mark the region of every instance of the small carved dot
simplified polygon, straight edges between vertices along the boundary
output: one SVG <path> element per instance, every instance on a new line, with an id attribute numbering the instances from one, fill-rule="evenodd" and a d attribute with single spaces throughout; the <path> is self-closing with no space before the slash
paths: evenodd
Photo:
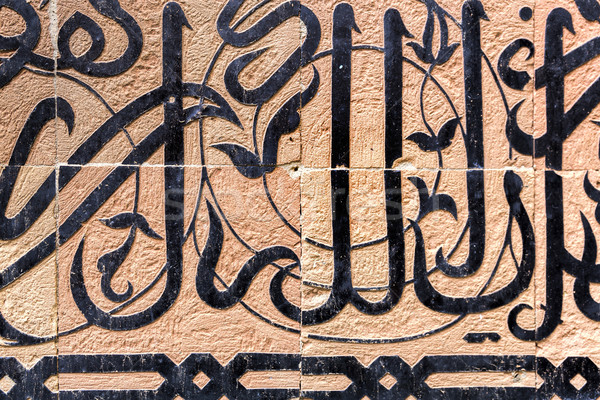
<path id="1" fill-rule="evenodd" d="M 532 13 L 533 15 L 532 9 L 528 7 L 524 7 L 522 8 L 521 8 L 519 13 L 520 17 L 523 21 L 529 21 L 532 17 Z"/>

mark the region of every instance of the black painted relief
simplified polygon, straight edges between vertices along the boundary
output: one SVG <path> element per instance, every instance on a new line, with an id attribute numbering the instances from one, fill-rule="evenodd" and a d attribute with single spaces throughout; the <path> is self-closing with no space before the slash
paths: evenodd
<path id="1" fill-rule="evenodd" d="M 299 327 L 318 326 L 334 319 L 349 305 L 365 315 L 380 316 L 396 308 L 409 286 L 426 309 L 453 316 L 453 321 L 416 335 L 376 338 L 307 334 L 308 339 L 326 342 L 383 344 L 414 341 L 450 330 L 468 316 L 512 305 L 504 321 L 517 340 L 533 342 L 547 340 L 562 322 L 564 296 L 573 296 L 579 312 L 592 324 L 600 322 L 600 302 L 592 296 L 591 286 L 600 283 L 597 241 L 589 219 L 581 212 L 584 241 L 581 257 L 570 251 L 564 225 L 563 144 L 600 104 L 600 76 L 573 103 L 565 101 L 568 74 L 600 61 L 600 36 L 566 52 L 564 34 L 578 34 L 571 12 L 557 7 L 545 17 L 545 47 L 536 49 L 531 37 L 517 39 L 504 48 L 496 66 L 482 49 L 483 22 L 488 20 L 485 1 L 465 0 L 461 15 L 453 15 L 434 0 L 424 0 L 428 16 L 422 32 L 409 32 L 402 7 L 387 9 L 382 21 L 384 40 L 381 46 L 358 44 L 354 36 L 369 27 L 356 24 L 357 7 L 339 2 L 332 11 L 332 48 L 319 52 L 323 23 L 305 3 L 293 0 L 273 6 L 266 0 L 247 11 L 246 0 L 225 1 L 214 27 L 222 40 L 205 71 L 204 81 L 185 81 L 182 70 L 184 62 L 183 31 L 194 28 L 177 2 L 168 2 L 156 18 L 162 28 L 162 82 L 116 111 L 92 86 L 76 76 L 107 78 L 127 73 L 136 64 L 144 46 L 143 33 L 133 14 L 116 0 L 88 0 L 96 11 L 120 26 L 129 42 L 122 54 L 110 61 L 99 61 L 106 44 L 105 32 L 93 18 L 77 11 L 58 28 L 56 60 L 34 52 L 41 35 L 41 21 L 34 5 L 24 0 L 0 0 L 0 5 L 16 12 L 27 24 L 19 36 L 0 36 L 0 50 L 13 53 L 0 63 L 0 90 L 8 90 L 12 80 L 22 72 L 70 80 L 103 103 L 111 116 L 44 180 L 18 213 L 9 216 L 7 208 L 38 135 L 49 121 L 61 120 L 70 132 L 79 121 L 72 104 L 63 97 L 42 99 L 29 113 L 0 177 L 0 239 L 8 243 L 27 232 L 73 179 L 122 131 L 132 144 L 128 154 L 74 210 L 21 257 L 0 269 L 0 289 L 12 285 L 79 233 L 105 203 L 132 176 L 136 183 L 134 206 L 100 222 L 115 230 L 128 230 L 128 237 L 119 247 L 107 249 L 94 265 L 85 265 L 86 238 L 80 240 L 67 277 L 72 298 L 87 322 L 73 329 L 42 337 L 18 328 L 0 313 L 0 336 L 14 348 L 50 342 L 94 326 L 111 331 L 129 331 L 159 323 L 181 294 L 184 243 L 193 243 L 198 259 L 195 278 L 196 296 L 213 309 L 226 310 L 241 304 L 260 321 L 285 331 L 300 333 Z M 154 391 L 60 391 L 61 399 L 114 398 L 169 399 L 176 397 L 209 399 L 287 399 L 301 396 L 314 399 L 400 399 L 411 395 L 421 399 L 491 398 L 590 399 L 600 396 L 599 367 L 588 357 L 570 357 L 558 366 L 536 355 L 459 355 L 427 356 L 412 367 L 398 354 L 382 355 L 367 367 L 351 356 L 308 357 L 298 354 L 239 354 L 225 366 L 209 354 L 197 353 L 178 365 L 163 354 L 101 355 L 61 355 L 43 358 L 29 370 L 13 358 L 0 358 L 0 373 L 17 383 L 3 398 L 59 398 L 43 385 L 48 378 L 59 373 L 158 372 L 165 382 Z M 258 143 L 256 123 L 252 129 L 254 149 L 226 141 L 210 146 L 226 155 L 238 174 L 249 180 L 260 180 L 275 212 L 298 239 L 332 254 L 333 276 L 330 286 L 301 279 L 301 254 L 284 244 L 255 249 L 232 227 L 213 190 L 203 140 L 205 118 L 222 119 L 235 128 L 243 125 L 236 111 L 240 105 L 254 106 L 256 120 L 264 107 L 304 67 L 312 68 L 312 80 L 279 108 L 267 124 L 262 143 Z M 330 168 L 332 245 L 307 237 L 281 213 L 271 198 L 267 177 L 277 168 L 280 140 L 301 126 L 303 108 L 313 101 L 326 77 L 331 76 Z M 386 237 L 358 244 L 351 243 L 350 186 L 353 55 L 362 52 L 381 54 L 384 60 L 385 142 L 382 201 L 386 208 Z M 486 218 L 485 151 L 484 86 L 492 84 L 502 98 L 505 114 L 504 132 L 512 153 L 544 160 L 545 239 L 534 228 L 534 218 L 522 200 L 523 175 L 517 168 L 503 171 L 503 197 L 509 218 L 501 228 Z M 220 93 L 207 83 L 226 46 L 243 49 L 254 44 L 292 18 L 298 18 L 306 31 L 301 43 L 268 79 L 249 90 L 240 75 L 265 50 L 249 51 L 229 63 L 222 77 L 227 93 Z M 439 188 L 445 173 L 444 152 L 460 138 L 465 147 L 466 165 L 458 172 L 463 179 L 468 216 L 454 248 L 438 248 L 434 265 L 427 259 L 422 220 L 433 213 L 444 212 L 458 220 L 457 200 Z M 313 392 L 293 389 L 247 390 L 238 380 L 247 371 L 300 371 L 302 375 L 343 374 L 353 382 L 345 390 Z M 166 262 L 145 288 L 132 280 L 124 291 L 114 288 L 113 279 L 129 255 L 137 236 L 164 242 Z M 510 387 L 430 388 L 425 381 L 432 373 L 536 371 L 543 382 L 538 388 Z M 386 242 L 388 283 L 380 301 L 370 301 L 363 294 L 373 288 L 359 287 L 352 282 L 352 251 Z M 164 236 L 138 208 L 141 166 L 162 147 L 164 154 Z M 446 294 L 429 279 L 436 270 L 448 278 L 465 279 L 478 274 L 487 256 L 486 237 L 493 228 L 506 232 L 494 270 L 483 288 L 473 296 L 455 297 Z M 504 90 L 524 91 L 530 81 L 545 98 L 546 132 L 539 136 L 527 132 L 519 111 L 524 102 L 508 103 Z M 186 125 L 198 124 L 202 174 L 194 205 L 184 199 Z M 414 143 L 422 152 L 436 154 L 438 166 L 434 185 L 393 165 L 403 157 L 403 141 Z M 421 75 L 420 104 L 425 132 L 404 132 L 403 117 L 404 75 Z M 269 302 L 289 324 L 281 324 L 243 301 L 258 274 L 270 265 L 278 269 L 269 282 Z M 519 297 L 533 285 L 534 271 L 543 269 L 546 282 L 543 318 L 534 328 L 524 326 L 519 316 L 533 307 Z M 226 248 L 224 234 L 230 232 L 253 256 L 238 261 L 237 274 L 228 283 L 215 270 Z M 291 300 L 283 289 L 286 278 L 329 291 L 324 303 L 308 310 Z M 434 85 L 455 115 L 436 130 L 430 125 L 424 103 L 425 85 Z M 457 57 L 461 58 L 463 75 L 456 78 L 464 91 L 463 105 L 456 104 L 433 71 Z M 154 108 L 163 106 L 163 122 L 136 144 L 128 135 L 128 126 Z M 119 306 L 108 310 L 95 302 L 83 270 L 96 267 L 101 275 L 101 294 Z M 509 254 L 516 273 L 505 286 L 488 291 L 503 256 Z M 119 312 L 161 284 L 161 295 L 145 308 L 127 316 Z M 600 22 L 600 5 L 594 0 L 573 0 L 585 20 Z M 531 75 L 510 62 L 524 51 L 526 60 L 543 53 L 543 64 Z M 418 214 L 405 215 L 403 182 L 409 182 L 418 193 Z M 582 193 L 598 204 L 595 221 L 600 223 L 600 191 L 587 176 L 579 185 Z M 71 38 L 81 28 L 93 39 L 84 54 L 74 55 Z M 463 336 L 466 344 L 502 341 L 498 332 L 475 332 Z M 461 243 L 469 249 L 465 261 L 457 264 L 450 260 Z M 211 381 L 201 389 L 191 381 L 201 370 Z M 385 388 L 379 381 L 388 372 L 398 381 L 392 388 Z M 524 6 L 514 18 L 530 21 L 534 10 Z M 579 373 L 588 383 L 579 390 L 568 382 Z M 198 232 L 197 219 L 205 206 L 206 232 Z M 251 25 L 243 22 L 268 7 L 273 8 Z M 190 224 L 184 224 L 184 207 L 195 209 Z M 330 71 L 317 68 L 317 60 L 330 58 Z M 449 29 L 459 28 L 461 41 L 452 41 Z M 574 288 L 565 287 L 565 277 L 574 277 Z M 185 98 L 193 98 L 196 104 L 184 106 Z M 519 255 L 515 250 L 514 241 L 521 243 Z"/>

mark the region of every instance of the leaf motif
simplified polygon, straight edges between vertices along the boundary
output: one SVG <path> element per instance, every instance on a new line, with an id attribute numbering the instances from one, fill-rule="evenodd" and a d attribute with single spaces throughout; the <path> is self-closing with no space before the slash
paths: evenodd
<path id="1" fill-rule="evenodd" d="M 247 178 L 254 179 L 261 177 L 263 173 L 263 167 L 259 156 L 240 145 L 232 143 L 219 143 L 211 146 L 228 155 L 234 165 L 241 174 Z"/>
<path id="2" fill-rule="evenodd" d="M 410 177 L 408 178 L 418 190 L 419 196 L 419 219 L 430 213 L 439 210 L 448 212 L 453 216 L 456 221 L 457 218 L 457 207 L 453 198 L 446 194 L 436 194 L 430 195 L 428 187 L 424 180 L 418 177 Z"/>
<path id="3" fill-rule="evenodd" d="M 597 203 L 595 214 L 596 221 L 600 222 L 600 190 L 599 190 L 593 186 L 589 179 L 589 173 L 586 173 L 584 180 L 584 190 L 587 196 L 592 200 Z"/>
<path id="4" fill-rule="evenodd" d="M 208 226 L 208 237 L 198 263 L 197 274 L 197 285 L 198 293 L 203 300 L 208 301 L 204 296 L 208 287 L 212 286 L 214 275 L 214 271 L 219 260 L 223 244 L 224 237 L 222 224 L 218 214 L 212 205 L 207 199 L 206 204 L 208 212 L 209 221 Z"/>
<path id="5" fill-rule="evenodd" d="M 152 229 L 144 216 L 140 214 L 131 212 L 124 212 L 126 213 L 121 213 L 109 218 L 104 219 L 100 219 L 100 221 L 110 228 L 115 229 L 123 229 L 131 227 L 134 228 L 138 228 L 146 235 L 151 238 L 156 239 L 162 239 L 162 237 Z"/>
<path id="6" fill-rule="evenodd" d="M 422 61 L 429 64 L 443 64 L 451 58 L 460 43 L 454 43 L 448 46 L 448 27 L 444 11 L 433 1 L 426 0 L 427 10 L 427 18 L 423 33 L 423 45 L 413 42 L 406 44 L 412 48 L 418 58 Z M 439 48 L 437 56 L 433 54 L 433 40 L 435 28 L 435 23 L 436 17 L 439 24 Z"/>
<path id="7" fill-rule="evenodd" d="M 415 42 L 411 42 L 406 45 L 412 47 L 417 57 L 422 61 L 426 63 L 431 63 L 436 60 L 433 55 L 433 47 L 434 23 L 434 15 L 433 11 L 434 5 L 431 1 L 426 1 L 427 11 L 427 17 L 422 37 L 423 46 L 422 46 Z"/>
<path id="8" fill-rule="evenodd" d="M 185 124 L 206 117 L 214 117 L 221 118 L 230 122 L 243 129 L 243 127 L 237 115 L 233 110 L 225 98 L 209 86 L 193 83 L 186 83 L 185 96 L 189 96 L 210 101 L 208 102 L 200 101 L 199 104 L 189 107 L 184 110 L 184 120 Z"/>
<path id="9" fill-rule="evenodd" d="M 430 200 L 432 203 L 432 211 L 439 210 L 449 212 L 453 216 L 456 221 L 457 218 L 457 208 L 456 204 L 454 200 L 450 195 L 444 194 L 435 194 Z"/>
<path id="10" fill-rule="evenodd" d="M 454 43 L 448 46 L 447 45 L 440 48 L 438 55 L 436 59 L 436 64 L 443 64 L 449 60 L 452 56 L 459 45 L 459 43 Z"/>
<path id="11" fill-rule="evenodd" d="M 600 190 L 599 190 L 593 186 L 589 179 L 589 173 L 586 173 L 585 177 L 584 178 L 584 190 L 587 196 L 592 200 L 597 203 L 600 202 Z"/>
<path id="12" fill-rule="evenodd" d="M 600 5 L 597 0 L 574 0 L 577 6 L 581 15 L 586 19 L 593 22 L 596 21 L 600 22 Z"/>
<path id="13" fill-rule="evenodd" d="M 429 152 L 432 151 L 437 151 L 439 145 L 436 137 L 430 136 L 423 132 L 415 132 L 407 137 L 406 139 L 416 143 L 421 150 Z"/>
<path id="14" fill-rule="evenodd" d="M 434 10 L 438 20 L 440 29 L 440 48 L 446 47 L 448 43 L 448 37 L 449 39 L 448 31 L 448 27 L 445 15 L 443 11 L 439 6 L 440 5 L 435 5 Z"/>
<path id="15" fill-rule="evenodd" d="M 584 266 L 591 266 L 595 265 L 597 254 L 597 245 L 596 241 L 595 236 L 589 222 L 582 212 L 580 212 L 580 217 L 583 225 L 584 233 L 584 248 L 581 261 Z"/>
<path id="16" fill-rule="evenodd" d="M 412 47 L 415 54 L 419 59 L 426 63 L 431 63 L 435 60 L 434 59 L 433 55 L 427 51 L 427 49 L 415 42 L 411 42 L 406 44 L 411 47 Z"/>
<path id="17" fill-rule="evenodd" d="M 458 125 L 460 118 L 453 118 L 446 122 L 439 130 L 437 140 L 439 148 L 437 149 L 441 150 L 446 148 L 450 146 L 455 135 Z"/>
<path id="18" fill-rule="evenodd" d="M 116 215 L 112 217 L 104 219 L 100 219 L 100 221 L 110 228 L 117 229 L 123 229 L 131 227 L 135 225 L 136 219 L 137 214 L 130 212 L 125 212 Z"/>
<path id="19" fill-rule="evenodd" d="M 218 106 L 205 104 L 202 113 L 203 116 L 212 116 L 222 118 L 233 123 L 242 129 L 243 127 L 237 115 L 223 96 L 209 86 L 204 86 L 202 90 L 202 96 Z"/>
<path id="20" fill-rule="evenodd" d="M 139 229 L 147 236 L 154 239 L 163 239 L 158 233 L 151 228 L 148 222 L 144 216 L 140 214 L 136 214 L 135 226 Z"/>
<path id="21" fill-rule="evenodd" d="M 457 43 L 448 46 L 448 27 L 445 15 L 441 9 L 436 5 L 435 11 L 439 23 L 440 29 L 440 45 L 437 56 L 436 55 L 435 60 L 436 64 L 443 64 L 449 60 L 458 46 L 460 45 Z"/>
<path id="22" fill-rule="evenodd" d="M 590 121 L 593 123 L 598 126 L 600 126 L 600 121 Z M 600 159 L 600 146 L 599 148 L 599 152 L 598 156 Z"/>

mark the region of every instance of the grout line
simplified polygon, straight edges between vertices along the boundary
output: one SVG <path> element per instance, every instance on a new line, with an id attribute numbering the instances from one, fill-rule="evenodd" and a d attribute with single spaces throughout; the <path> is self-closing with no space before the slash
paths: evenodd
<path id="1" fill-rule="evenodd" d="M 538 322 L 537 318 L 538 314 L 537 303 L 538 303 L 537 284 L 538 284 L 535 271 L 539 269 L 537 264 L 537 260 L 534 260 L 534 273 L 533 286 L 534 300 L 533 304 L 534 312 L 534 325 L 536 330 L 538 326 Z M 533 209 L 534 233 L 534 237 L 536 236 L 537 218 L 536 206 L 537 196 L 537 180 L 534 175 Z M 532 88 L 532 117 L 531 121 L 533 135 L 535 135 L 536 121 L 535 123 L 536 111 L 536 101 L 537 93 L 534 86 Z M 538 363 L 537 359 L 539 350 L 539 345 L 537 340 L 535 341 L 534 376 L 534 382 L 537 393 L 537 390 L 539 381 L 538 368 Z M 537 44 L 536 13 L 537 0 L 533 0 L 532 25 L 533 36 L 532 40 L 535 46 Z M 533 141 L 532 162 L 532 166 L 535 172 L 536 163 L 535 154 L 535 140 Z M 533 80 L 535 80 L 535 74 L 536 58 L 534 54 L 533 61 Z"/>
<path id="2" fill-rule="evenodd" d="M 299 125 L 300 145 L 300 160 L 292 168 L 296 167 L 296 171 L 300 183 L 298 195 L 299 201 L 299 222 L 300 238 L 302 238 L 303 225 L 302 222 L 302 181 L 304 170 L 302 165 L 302 161 L 304 156 L 303 151 L 303 111 L 302 96 L 300 96 L 300 107 L 298 111 L 300 119 Z M 302 370 L 303 343 L 302 338 L 303 325 L 302 320 L 302 311 L 304 302 L 303 273 L 303 269 L 299 268 L 300 281 L 301 283 L 299 287 L 300 293 L 300 308 L 299 341 L 299 353 L 300 357 L 299 366 L 299 390 L 298 397 L 302 400 L 302 383 L 303 379 Z M 299 33 L 300 47 L 302 43 L 303 29 L 306 29 L 300 20 L 299 29 Z M 301 66 L 299 73 L 300 90 L 303 90 L 303 70 Z M 300 239 L 300 260 L 302 260 L 303 246 L 303 241 Z M 300 0 L 301 6 L 304 1 Z M 300 13 L 302 12 L 302 8 L 300 8 Z M 291 176 L 291 171 L 288 170 Z"/>
<path id="3" fill-rule="evenodd" d="M 303 166 L 300 161 L 293 161 L 281 164 L 264 164 L 268 167 L 283 168 L 289 169 L 296 168 L 305 171 L 321 171 L 344 170 L 354 171 L 355 170 L 362 170 L 383 171 L 387 170 L 404 171 L 433 171 L 431 172 L 446 171 L 520 171 L 524 172 L 531 171 L 539 172 L 550 171 L 555 171 L 559 173 L 581 173 L 591 171 L 600 171 L 600 167 L 575 169 L 576 168 L 564 168 L 559 170 L 555 170 L 546 167 L 526 166 L 517 166 L 509 165 L 500 167 L 484 168 L 461 168 L 445 167 L 441 168 L 422 166 L 415 166 L 410 163 L 404 163 L 394 168 L 387 168 L 379 166 L 362 166 L 340 167 L 334 168 L 316 166 L 318 167 Z M 52 164 L 18 164 L 10 165 L 6 163 L 0 163 L 0 168 L 25 166 L 34 168 L 63 167 L 111 167 L 128 166 L 151 167 L 158 167 L 162 168 L 169 167 L 216 168 L 236 168 L 236 165 L 230 164 L 193 164 L 187 163 L 179 165 L 159 164 L 143 163 L 139 164 L 129 163 L 96 163 L 92 162 L 84 164 L 71 164 L 67 162 L 58 162 L 57 158 L 58 153 L 55 158 L 56 162 Z M 240 167 L 254 166 L 253 165 L 241 164 Z M 58 147 L 57 136 L 55 133 L 55 142 Z"/>
<path id="4" fill-rule="evenodd" d="M 337 170 L 360 171 L 386 171 L 390 170 L 399 171 L 413 171 L 417 172 L 421 171 L 440 172 L 495 171 L 535 172 L 554 171 L 558 173 L 581 173 L 593 171 L 600 171 L 600 167 L 583 169 L 566 169 L 554 170 L 546 167 L 536 168 L 535 165 L 529 166 L 513 166 L 509 165 L 501 167 L 483 168 L 458 168 L 446 167 L 442 168 L 422 166 L 415 166 L 409 163 L 403 163 L 399 166 L 394 168 L 388 168 L 376 166 L 340 167 L 335 168 L 327 167 L 318 167 L 303 166 L 300 161 L 294 161 L 281 164 L 269 164 L 264 166 L 287 169 L 294 169 L 297 174 L 298 171 L 307 172 L 330 171 Z M 123 166 L 130 167 L 134 166 L 138 167 L 161 168 L 175 167 L 198 168 L 219 168 L 223 169 L 228 168 L 238 168 L 232 164 L 183 164 L 179 165 L 161 164 L 151 164 L 147 163 L 137 164 L 131 163 L 127 164 L 123 163 L 96 163 L 92 162 L 84 164 L 71 164 L 67 162 L 60 162 L 57 161 L 53 164 L 21 164 L 9 165 L 4 163 L 0 163 L 0 168 L 13 167 L 17 168 L 22 166 L 30 168 L 67 167 L 85 168 L 90 167 L 119 167 Z M 247 167 L 252 165 L 241 164 L 240 167 Z M 55 142 L 57 142 L 57 138 L 55 134 Z"/>
<path id="5" fill-rule="evenodd" d="M 59 324 L 59 277 L 59 239 L 60 217 L 59 194 L 59 166 L 58 155 L 59 151 L 58 136 L 58 80 L 57 73 L 58 45 L 58 19 L 57 12 L 58 0 L 50 0 L 47 11 L 49 19 L 49 32 L 53 50 L 54 68 L 53 85 L 54 89 L 55 107 L 54 129 L 55 143 L 55 163 L 54 167 L 55 175 L 55 198 L 54 213 L 56 230 L 55 239 L 55 302 L 56 318 L 55 322 L 56 332 L 55 346 L 56 362 L 56 381 L 58 396 L 60 396 L 59 367 L 59 333 L 60 329 Z"/>
<path id="6" fill-rule="evenodd" d="M 471 168 L 446 168 L 414 167 L 414 166 L 398 168 L 370 167 L 331 168 L 329 167 L 311 167 L 303 166 L 297 162 L 275 165 L 265 165 L 271 167 L 292 170 L 298 175 L 305 172 L 327 172 L 336 170 L 359 171 L 390 171 L 421 172 L 467 172 L 471 171 L 496 172 L 510 171 L 521 172 L 537 172 L 554 171 L 559 174 L 573 173 L 600 172 L 600 167 L 585 169 L 565 169 L 555 170 L 547 168 L 539 168 L 523 166 L 510 166 L 495 168 L 483 168 L 479 169 Z M 17 168 L 21 167 L 32 168 L 57 168 L 62 167 L 85 168 L 105 168 L 128 167 L 157 168 L 167 168 L 172 167 L 220 169 L 236 169 L 236 166 L 232 164 L 183 164 L 179 165 L 155 164 L 94 163 L 80 164 L 71 164 L 62 162 L 58 162 L 53 164 L 18 164 L 12 165 L 0 164 L 0 169 L 5 168 Z M 241 167 L 247 167 L 251 165 L 241 165 Z"/>
<path id="7" fill-rule="evenodd" d="M 399 168 L 371 167 L 352 167 L 348 168 L 344 167 L 333 168 L 329 167 L 311 167 L 303 166 L 298 162 L 290 162 L 290 163 L 271 165 L 265 165 L 271 167 L 288 169 L 297 168 L 300 170 L 309 172 L 316 171 L 332 171 L 337 170 L 360 171 L 385 171 L 389 170 L 402 171 L 424 171 L 437 172 L 454 171 L 458 172 L 477 171 L 514 171 L 521 172 L 546 171 L 552 169 L 536 169 L 531 167 L 521 166 L 508 166 L 496 168 L 442 168 L 422 167 L 406 166 Z M 176 167 L 205 168 L 237 168 L 232 164 L 183 164 L 179 165 L 161 164 L 143 164 L 103 163 L 71 164 L 64 162 L 58 162 L 57 164 L 51 165 L 37 165 L 33 164 L 15 165 L 0 165 L 0 167 L 17 167 L 22 166 L 38 168 L 58 166 L 59 167 L 75 167 L 79 168 L 94 167 L 118 167 L 122 166 L 131 167 L 135 166 L 155 168 Z M 570 169 L 555 170 L 559 173 L 568 172 L 575 172 L 600 171 L 600 168 L 583 169 L 579 170 L 574 169 Z M 240 167 L 247 167 L 252 165 L 240 165 Z"/>

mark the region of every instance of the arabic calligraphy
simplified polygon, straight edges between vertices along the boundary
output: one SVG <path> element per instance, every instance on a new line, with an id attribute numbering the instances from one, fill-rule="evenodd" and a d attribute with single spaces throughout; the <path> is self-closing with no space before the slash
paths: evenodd
<path id="1" fill-rule="evenodd" d="M 84 276 L 86 239 L 80 240 L 69 275 L 71 296 L 87 322 L 75 331 L 94 325 L 111 331 L 133 330 L 153 323 L 172 307 L 181 290 L 184 243 L 192 241 L 199 257 L 195 283 L 198 297 L 213 309 L 227 309 L 242 302 L 257 275 L 269 265 L 278 268 L 269 283 L 270 302 L 291 326 L 275 325 L 294 332 L 292 321 L 306 326 L 322 324 L 335 318 L 348 304 L 367 315 L 381 315 L 397 307 L 406 287 L 411 285 L 420 303 L 430 310 L 462 318 L 512 304 L 530 287 L 535 268 L 545 268 L 546 296 L 543 321 L 533 329 L 523 328 L 517 319 L 523 310 L 533 308 L 527 303 L 516 303 L 506 318 L 511 333 L 522 341 L 540 341 L 550 336 L 562 319 L 564 272 L 576 279 L 572 294 L 581 313 L 591 320 L 600 322 L 600 304 L 591 296 L 590 284 L 600 283 L 596 238 L 587 218 L 581 215 L 585 245 L 580 259 L 566 249 L 564 229 L 563 179 L 559 174 L 563 164 L 563 143 L 600 103 L 600 77 L 568 108 L 565 102 L 566 76 L 600 56 L 600 36 L 565 53 L 564 31 L 575 32 L 570 12 L 558 7 L 548 14 L 545 24 L 545 47 L 536 49 L 532 41 L 523 37 L 512 42 L 502 52 L 495 67 L 481 47 L 482 21 L 489 19 L 480 0 L 465 0 L 459 20 L 433 0 L 425 0 L 427 15 L 421 38 L 406 28 L 400 9 L 388 8 L 383 19 L 384 41 L 382 46 L 355 44 L 353 37 L 359 30 L 351 4 L 337 4 L 332 17 L 332 49 L 319 52 L 322 23 L 311 9 L 295 0 L 276 6 L 253 24 L 240 30 L 241 24 L 269 1 L 261 3 L 234 22 L 245 0 L 229 0 L 221 10 L 215 26 L 223 42 L 213 57 L 213 66 L 226 45 L 244 50 L 290 19 L 299 18 L 306 32 L 300 44 L 273 74 L 251 89 L 243 85 L 240 76 L 265 50 L 250 51 L 228 63 L 223 76 L 227 93 L 220 93 L 205 82 L 188 82 L 183 79 L 183 31 L 192 28 L 181 6 L 172 1 L 164 6 L 162 16 L 162 83 L 115 112 L 105 121 L 41 185 L 15 216 L 7 217 L 7 207 L 37 136 L 48 121 L 62 120 L 70 132 L 78 121 L 71 104 L 62 96 L 40 100 L 24 122 L 9 161 L 0 176 L 0 240 L 9 241 L 20 237 L 35 223 L 56 197 L 111 139 L 153 108 L 163 107 L 162 123 L 131 148 L 127 155 L 53 232 L 0 272 L 0 289 L 12 284 L 73 237 L 96 212 L 132 175 L 136 182 L 134 207 L 101 221 L 112 230 L 129 229 L 127 238 L 117 249 L 110 249 L 95 262 L 101 277 L 100 291 L 108 299 L 121 305 L 111 310 L 102 309 L 92 298 Z M 211 184 L 203 154 L 203 169 L 192 224 L 184 224 L 184 185 L 184 126 L 197 123 L 201 137 L 205 118 L 219 118 L 234 126 L 243 126 L 235 110 L 239 104 L 256 107 L 256 115 L 301 69 L 309 67 L 313 74 L 309 84 L 287 99 L 268 122 L 260 149 L 254 135 L 255 149 L 226 141 L 211 146 L 224 154 L 246 180 L 262 179 L 268 196 L 267 176 L 276 169 L 280 139 L 300 128 L 302 109 L 317 96 L 324 74 L 331 74 L 331 147 L 330 164 L 332 245 L 306 237 L 277 211 L 290 231 L 306 242 L 332 253 L 333 277 L 324 303 L 307 310 L 287 297 L 282 284 L 287 278 L 301 280 L 301 259 L 295 250 L 282 244 L 253 250 L 253 256 L 242 262 L 230 284 L 221 281 L 215 269 L 224 249 L 224 228 L 233 230 L 215 197 L 203 196 Z M 523 102 L 505 105 L 505 135 L 512 152 L 545 160 L 546 253 L 544 265 L 536 265 L 537 238 L 532 218 L 521 198 L 524 182 L 518 170 L 503 172 L 503 192 L 508 218 L 498 260 L 509 251 L 517 274 L 503 287 L 488 294 L 487 285 L 472 297 L 450 297 L 429 281 L 433 270 L 451 278 L 466 279 L 476 274 L 484 263 L 489 222 L 486 217 L 483 85 L 496 85 L 502 97 L 504 86 L 521 92 L 532 79 L 536 90 L 545 92 L 547 133 L 535 137 L 524 130 L 518 113 Z M 366 51 L 378 52 L 384 58 L 385 150 L 384 193 L 387 235 L 360 247 L 387 242 L 388 282 L 382 300 L 368 301 L 352 282 L 350 219 L 350 139 L 353 54 Z M 23 69 L 44 76 L 58 76 L 75 81 L 95 96 L 93 89 L 68 73 L 72 69 L 85 76 L 104 78 L 127 73 L 139 57 L 145 40 L 137 21 L 115 0 L 88 0 L 97 12 L 117 23 L 127 37 L 127 48 L 112 61 L 97 61 L 105 48 L 104 30 L 90 17 L 77 10 L 59 27 L 56 61 L 33 51 L 41 36 L 40 20 L 33 6 L 25 1 L 3 0 L 0 4 L 20 14 L 27 28 L 15 37 L 0 37 L 0 49 L 12 52 L 0 65 L 0 88 L 6 87 Z M 456 246 L 468 242 L 468 255 L 462 264 L 450 262 L 453 251 L 437 250 L 434 265 L 428 264 L 421 220 L 431 213 L 445 212 L 457 219 L 456 199 L 438 189 L 444 166 L 443 152 L 461 138 L 467 155 L 464 176 L 468 217 Z M 404 132 L 403 121 L 404 76 L 409 69 L 422 75 L 421 108 L 423 112 L 425 84 L 433 85 L 444 95 L 446 90 L 434 76 L 435 69 L 456 57 L 462 57 L 464 115 L 460 115 L 453 99 L 444 96 L 455 114 L 435 131 L 421 112 L 427 132 Z M 124 291 L 116 290 L 111 281 L 129 255 L 137 235 L 165 242 L 166 262 L 146 289 L 129 281 Z M 164 238 L 138 208 L 140 166 L 162 147 L 164 151 Z M 439 168 L 433 187 L 420 178 L 393 166 L 403 155 L 403 140 L 415 143 L 422 152 L 436 154 Z M 38 336 L 19 330 L 0 315 L 0 335 L 14 345 L 27 345 L 54 340 L 57 336 Z M 125 316 L 117 313 L 164 279 L 161 295 L 147 308 Z M 523 49 L 531 59 L 536 51 L 543 52 L 543 63 L 533 75 L 513 68 L 511 61 Z M 419 193 L 419 209 L 416 217 L 403 214 L 403 181 L 408 179 Z M 82 28 L 93 41 L 86 51 L 76 56 L 71 47 L 73 34 Z M 196 223 L 201 203 L 206 205 L 208 220 L 206 243 L 199 243 Z M 581 188 L 593 202 L 600 203 L 600 192 L 586 175 Z M 593 2 L 576 2 L 581 14 L 591 21 L 599 20 Z M 407 262 L 407 231 L 414 233 L 412 265 Z M 391 339 L 397 341 L 413 340 L 449 328 L 453 323 L 420 335 Z M 449 36 L 449 24 L 461 30 L 461 39 L 454 43 Z M 315 61 L 330 58 L 331 71 L 319 70 Z M 530 20 L 533 10 L 523 7 L 518 18 Z M 484 82 L 484 70 L 492 74 L 494 82 Z M 515 254 L 513 240 L 522 243 L 520 254 Z M 184 107 L 185 98 L 194 98 L 195 105 Z M 323 340 L 347 340 L 341 336 Z M 600 204 L 595 219 L 600 223 Z"/>

